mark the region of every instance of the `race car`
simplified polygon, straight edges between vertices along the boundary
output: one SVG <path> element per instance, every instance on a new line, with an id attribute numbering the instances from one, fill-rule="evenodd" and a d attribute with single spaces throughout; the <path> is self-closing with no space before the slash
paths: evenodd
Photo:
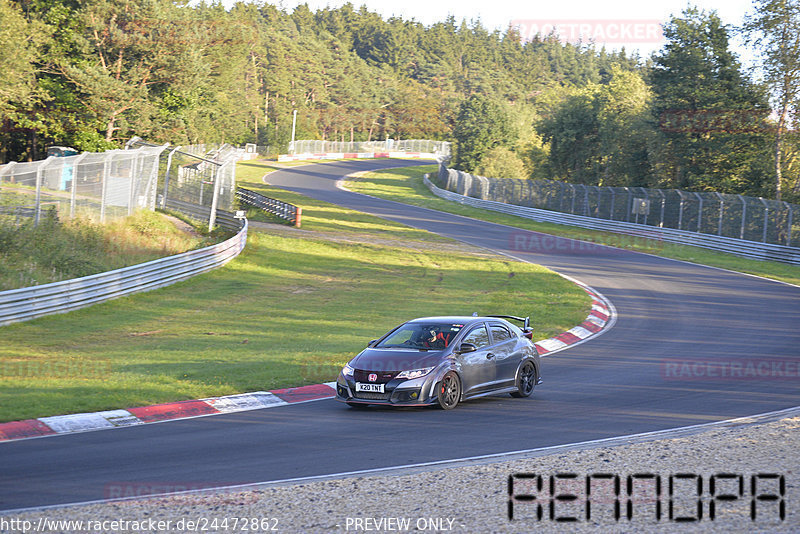
<path id="1" fill-rule="evenodd" d="M 378 339 L 371 341 L 365 349 L 344 366 L 337 379 L 337 399 L 353 407 L 372 405 L 411 406 L 436 405 L 446 410 L 455 408 L 461 401 L 482 396 L 508 393 L 516 397 L 529 397 L 537 384 L 541 383 L 540 357 L 533 342 L 528 318 L 509 316 L 479 316 L 424 317 L 405 322 Z M 521 322 L 521 327 L 512 324 L 510 320 Z"/>

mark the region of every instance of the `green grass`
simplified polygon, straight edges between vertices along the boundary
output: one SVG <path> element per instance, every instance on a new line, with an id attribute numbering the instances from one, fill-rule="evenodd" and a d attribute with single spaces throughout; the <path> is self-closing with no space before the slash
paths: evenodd
<path id="1" fill-rule="evenodd" d="M 208 245 L 219 240 L 220 236 L 203 237 L 190 235 L 180 230 L 171 222 L 159 214 L 144 210 L 119 220 L 103 225 L 98 224 L 86 219 L 77 218 L 63 222 L 56 219 L 53 212 L 44 210 L 39 226 L 34 226 L 32 218 L 24 218 L 21 224 L 17 225 L 13 217 L 0 217 L 0 291 L 44 284 L 98 273 L 144 262 Z"/>
<path id="2" fill-rule="evenodd" d="M 441 199 L 432 194 L 422 181 L 423 173 L 436 173 L 436 165 L 375 171 L 348 182 L 347 187 L 354 191 L 378 197 L 507 225 L 519 228 L 624 248 L 657 255 L 770 278 L 793 284 L 800 285 L 800 267 L 772 261 L 762 261 L 711 251 L 696 247 L 661 242 L 606 232 L 588 230 L 556 224 L 536 222 L 528 219 L 467 206 Z"/>
<path id="3" fill-rule="evenodd" d="M 259 184 L 265 169 L 254 166 L 239 179 L 260 192 L 302 205 L 306 214 L 303 231 L 284 227 L 273 233 L 259 232 L 253 224 L 245 251 L 225 267 L 164 289 L 112 301 L 74 312 L 2 327 L 3 342 L 0 346 L 0 421 L 146 405 L 164 402 L 333 381 L 340 367 L 371 340 L 403 321 L 423 315 L 489 313 L 531 315 L 536 338 L 544 338 L 579 324 L 588 313 L 590 300 L 586 293 L 561 277 L 541 267 L 492 255 L 453 251 L 459 245 L 441 237 Z"/>

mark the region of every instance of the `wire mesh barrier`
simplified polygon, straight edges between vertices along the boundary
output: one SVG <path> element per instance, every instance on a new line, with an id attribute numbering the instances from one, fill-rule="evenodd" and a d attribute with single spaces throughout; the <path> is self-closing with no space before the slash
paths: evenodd
<path id="1" fill-rule="evenodd" d="M 289 154 L 350 153 L 385 153 L 394 152 L 427 153 L 434 154 L 444 157 L 449 157 L 451 152 L 451 144 L 445 141 L 423 140 L 398 140 L 388 139 L 384 141 L 349 142 L 326 141 L 320 140 L 298 140 L 289 144 Z"/>
<path id="2" fill-rule="evenodd" d="M 301 227 L 302 208 L 297 206 L 274 199 L 244 188 L 238 187 L 236 191 L 236 197 L 241 205 L 254 207 L 292 223 L 297 227 Z"/>
<path id="3" fill-rule="evenodd" d="M 189 151 L 202 149 L 203 157 L 175 147 L 153 145 L 135 137 L 121 150 L 58 157 L 52 156 L 45 160 L 25 163 L 10 163 L 0 166 L 0 222 L 9 221 L 17 225 L 30 218 L 37 225 L 43 216 L 62 218 L 82 216 L 102 222 L 131 214 L 137 209 L 170 208 L 202 221 L 207 221 L 210 229 L 217 225 L 237 233 L 234 237 L 212 246 L 113 271 L 60 282 L 0 292 L 0 325 L 68 311 L 133 293 L 165 286 L 222 265 L 240 253 L 246 242 L 248 222 L 237 219 L 229 212 L 234 206 L 235 162 L 255 153 L 255 145 L 250 151 L 226 145 L 207 147 L 188 147 Z"/>
<path id="4" fill-rule="evenodd" d="M 202 145 L 166 147 L 161 154 L 161 177 L 158 188 L 158 206 L 163 209 L 173 209 L 197 220 L 207 221 L 210 229 L 216 225 L 219 210 L 233 211 L 235 202 L 236 162 L 256 156 L 255 145 L 245 149 L 234 147 L 228 144 L 219 145 Z M 135 137 L 128 142 L 127 146 L 154 146 L 140 138 Z M 205 216 L 198 215 L 205 212 Z"/>
<path id="5" fill-rule="evenodd" d="M 130 150 L 113 150 L 101 153 L 87 153 L 64 157 L 51 156 L 44 160 L 29 162 L 12 162 L 0 166 L 0 207 L 5 215 L 31 214 L 37 225 L 45 209 L 54 209 L 60 217 L 84 216 L 102 222 L 131 214 L 136 208 L 154 209 L 158 179 L 159 157 L 165 147 L 151 146 Z M 15 211 L 15 208 L 25 208 L 33 211 Z"/>
<path id="6" fill-rule="evenodd" d="M 712 192 L 688 192 L 680 190 L 633 187 L 602 187 L 543 180 L 498 179 L 476 176 L 441 165 L 436 182 L 441 188 L 471 197 L 601 219 L 673 229 L 757 242 L 789 246 L 800 243 L 800 206 L 768 199 Z"/>
<path id="7" fill-rule="evenodd" d="M 497 183 L 505 180 L 494 180 L 457 171 L 441 166 L 438 174 L 434 178 L 436 184 L 425 178 L 426 184 L 437 196 L 464 204 L 527 218 L 537 221 L 568 225 L 594 230 L 608 231 L 653 241 L 690 245 L 762 260 L 771 260 L 800 265 L 800 248 L 790 246 L 745 240 L 735 237 L 699 233 L 695 230 L 686 230 L 644 223 L 644 217 L 637 223 L 634 216 L 632 221 L 598 218 L 592 215 L 577 214 L 556 209 L 564 200 L 555 194 L 536 196 L 540 189 L 532 188 L 522 180 L 508 180 L 509 183 Z M 543 208 L 508 203 L 508 199 L 520 199 L 532 204 L 537 201 L 548 207 Z M 567 205 L 571 205 L 571 198 L 567 197 Z M 556 191 L 560 188 L 551 188 L 548 192 Z M 543 185 L 553 186 L 551 181 Z M 494 194 L 496 199 L 489 199 Z"/>

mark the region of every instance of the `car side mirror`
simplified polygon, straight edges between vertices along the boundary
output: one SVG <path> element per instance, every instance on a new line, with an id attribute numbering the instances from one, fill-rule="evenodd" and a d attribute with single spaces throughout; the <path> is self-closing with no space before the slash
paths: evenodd
<path id="1" fill-rule="evenodd" d="M 372 340 L 367 344 L 367 346 L 368 348 L 373 347 L 376 343 L 377 345 L 378 340 L 376 339 Z"/>
<path id="2" fill-rule="evenodd" d="M 466 353 L 473 352 L 477 350 L 477 346 L 471 343 L 462 343 L 458 348 L 457 353 L 461 354 Z"/>

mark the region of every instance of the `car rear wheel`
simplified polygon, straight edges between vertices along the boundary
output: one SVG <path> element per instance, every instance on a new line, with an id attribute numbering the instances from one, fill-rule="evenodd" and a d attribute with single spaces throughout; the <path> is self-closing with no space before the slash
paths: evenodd
<path id="1" fill-rule="evenodd" d="M 461 384 L 458 376 L 454 371 L 449 371 L 444 376 L 438 386 L 438 403 L 441 408 L 445 410 L 449 410 L 455 408 L 459 403 L 461 396 Z"/>
<path id="2" fill-rule="evenodd" d="M 522 398 L 529 397 L 532 393 L 537 382 L 536 369 L 532 362 L 529 361 L 524 363 L 518 375 L 517 382 L 517 391 L 511 393 L 512 397 Z"/>

